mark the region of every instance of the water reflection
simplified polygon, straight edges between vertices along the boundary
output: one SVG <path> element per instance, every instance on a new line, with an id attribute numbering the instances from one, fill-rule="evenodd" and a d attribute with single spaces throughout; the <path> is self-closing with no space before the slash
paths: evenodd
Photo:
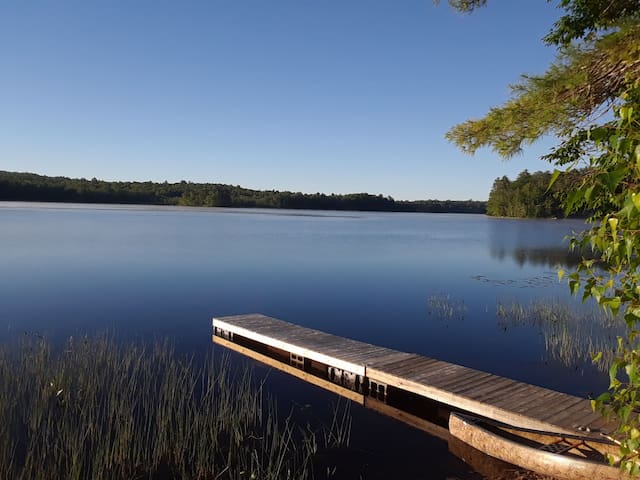
<path id="1" fill-rule="evenodd" d="M 543 336 L 547 354 L 550 360 L 558 361 L 568 367 L 577 368 L 590 362 L 593 354 L 602 352 L 602 359 L 595 365 L 602 371 L 607 371 L 612 362 L 616 346 L 616 339 L 625 333 L 624 321 L 621 316 L 614 316 L 595 306 L 581 308 L 556 299 L 536 299 L 527 304 L 512 300 L 501 300 L 497 302 L 496 313 L 497 323 L 504 331 L 524 327 L 533 327 Z"/>
<path id="2" fill-rule="evenodd" d="M 556 248 L 558 247 L 549 247 L 547 248 L 514 248 L 510 250 L 503 248 L 492 248 L 491 253 L 492 257 L 498 260 L 503 261 L 507 258 L 513 261 L 520 266 L 527 264 L 536 266 L 553 267 L 559 266 L 572 267 L 578 265 L 582 258 L 582 253 L 575 251 L 569 251 L 568 247 Z"/>
<path id="3" fill-rule="evenodd" d="M 552 221 L 513 219 L 489 219 L 489 248 L 492 258 L 501 261 L 512 261 L 521 267 L 527 265 L 553 267 L 560 266 L 574 266 L 578 264 L 584 252 L 569 251 L 569 237 L 584 230 L 587 225 L 581 220 L 564 220 Z"/>
<path id="4" fill-rule="evenodd" d="M 22 205 L 0 204 L 0 341 L 8 341 L 25 331 L 41 331 L 51 342 L 88 332 L 109 330 L 124 338 L 170 338 L 180 352 L 202 354 L 211 350 L 211 317 L 256 312 L 358 340 L 420 354 L 577 395 L 606 388 L 607 375 L 577 374 L 557 361 L 542 369 L 540 359 L 546 355 L 540 330 L 552 331 L 548 325 L 504 320 L 505 333 L 497 327 L 496 293 L 511 295 L 526 306 L 533 296 L 569 295 L 566 285 L 558 283 L 553 266 L 567 264 L 567 244 L 563 237 L 584 227 L 580 221 L 539 221 L 495 219 L 479 215 L 458 215 L 301 212 L 101 206 Z M 448 453 L 446 443 L 362 408 L 355 408 L 351 451 L 366 451 L 366 478 L 479 478 Z M 315 388 L 272 372 L 263 387 L 281 400 L 281 411 L 288 412 L 293 403 L 316 406 L 328 399 Z M 567 336 L 582 336 L 586 327 L 567 329 Z M 557 348 L 548 340 L 546 348 Z"/>

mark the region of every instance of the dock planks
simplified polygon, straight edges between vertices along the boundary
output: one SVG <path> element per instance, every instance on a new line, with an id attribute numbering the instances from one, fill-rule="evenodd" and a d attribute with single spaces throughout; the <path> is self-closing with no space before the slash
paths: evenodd
<path id="1" fill-rule="evenodd" d="M 214 333 L 222 331 L 317 362 L 346 371 L 379 385 L 400 389 L 443 404 L 454 410 L 464 411 L 521 428 L 563 433 L 584 433 L 589 431 L 609 433 L 615 426 L 604 422 L 600 416 L 592 411 L 588 400 L 462 366 L 418 355 L 377 346 L 293 324 L 258 314 L 225 317 L 213 319 Z M 330 380 L 319 378 L 288 365 L 281 369 L 282 363 L 237 344 L 232 340 L 214 334 L 213 341 L 235 350 L 362 404 L 366 403 L 365 394 L 335 383 Z"/>

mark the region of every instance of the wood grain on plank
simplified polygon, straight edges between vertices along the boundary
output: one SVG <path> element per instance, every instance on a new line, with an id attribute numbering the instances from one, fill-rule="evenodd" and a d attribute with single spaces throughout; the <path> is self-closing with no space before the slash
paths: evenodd
<path id="1" fill-rule="evenodd" d="M 249 314 L 214 319 L 214 325 L 273 347 L 283 349 L 325 364 L 367 376 L 372 380 L 411 392 L 442 403 L 454 409 L 461 409 L 503 422 L 530 428 L 553 429 L 560 432 L 573 432 L 577 423 L 593 425 L 611 431 L 611 423 L 590 412 L 588 402 L 580 398 L 420 355 L 390 349 L 303 327 L 259 314 Z M 323 387 L 340 394 L 357 398 L 361 395 L 265 356 L 261 356 L 269 364 L 315 384 L 319 381 L 327 383 Z M 254 358 L 261 355 L 248 348 L 215 337 L 214 341 L 234 349 Z"/>

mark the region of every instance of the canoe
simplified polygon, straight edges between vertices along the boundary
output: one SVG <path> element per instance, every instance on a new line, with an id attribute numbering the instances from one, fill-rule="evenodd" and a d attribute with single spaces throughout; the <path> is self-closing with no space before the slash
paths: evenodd
<path id="1" fill-rule="evenodd" d="M 486 454 L 522 468 L 544 475 L 548 475 L 564 480 L 618 480 L 631 478 L 615 466 L 610 465 L 605 457 L 606 454 L 617 456 L 620 448 L 614 443 L 604 439 L 552 433 L 519 428 L 458 413 L 451 413 L 449 419 L 449 428 L 450 434 L 472 447 Z"/>

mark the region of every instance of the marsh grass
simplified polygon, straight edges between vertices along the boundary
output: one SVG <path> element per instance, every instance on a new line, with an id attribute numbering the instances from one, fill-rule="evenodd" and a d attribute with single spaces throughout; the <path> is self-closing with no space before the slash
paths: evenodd
<path id="1" fill-rule="evenodd" d="M 467 308 L 463 300 L 455 298 L 448 294 L 436 294 L 428 296 L 427 300 L 428 314 L 444 320 L 464 320 L 467 313 Z"/>
<path id="2" fill-rule="evenodd" d="M 179 356 L 166 341 L 149 345 L 117 342 L 106 336 L 69 340 L 63 350 L 55 352 L 44 339 L 26 335 L 19 346 L 0 345 L 0 479 L 172 478 L 197 479 L 252 479 L 309 478 L 313 476 L 312 461 L 317 448 L 331 448 L 349 442 L 350 418 L 346 407 L 340 406 L 335 410 L 333 423 L 320 434 L 310 425 L 300 429 L 289 417 L 279 419 L 274 400 L 264 399 L 262 389 L 249 368 L 232 369 L 228 357 L 214 361 L 212 355 L 203 360 Z"/>
<path id="3" fill-rule="evenodd" d="M 608 371 L 614 356 L 617 337 L 624 333 L 624 323 L 621 318 L 596 308 L 573 308 L 565 302 L 552 299 L 538 299 L 526 304 L 515 301 L 502 301 L 497 303 L 496 314 L 499 326 L 505 330 L 515 327 L 526 326 L 538 328 L 544 338 L 546 350 L 552 358 L 572 367 L 581 364 L 591 362 L 592 355 L 599 352 L 603 353 L 601 360 L 596 365 L 601 371 Z"/>

